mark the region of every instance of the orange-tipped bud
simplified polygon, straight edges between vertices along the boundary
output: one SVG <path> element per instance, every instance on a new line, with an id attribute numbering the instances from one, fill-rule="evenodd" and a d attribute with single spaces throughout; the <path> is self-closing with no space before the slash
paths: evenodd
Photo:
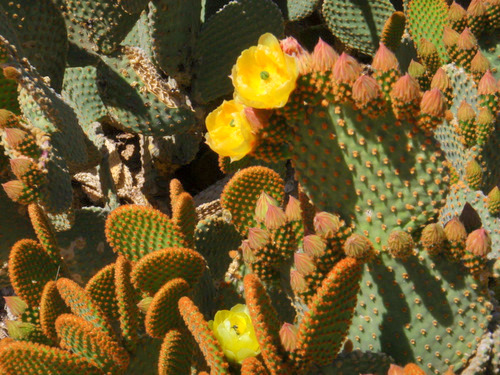
<path id="1" fill-rule="evenodd" d="M 291 352 L 292 351 L 296 348 L 297 343 L 298 327 L 292 324 L 288 323 L 284 323 L 279 332 L 280 338 L 282 344 L 285 349 L 286 350 Z"/>
<path id="2" fill-rule="evenodd" d="M 264 223 L 267 228 L 271 230 L 276 229 L 284 225 L 287 221 L 285 213 L 281 208 L 274 205 L 269 205 L 265 216 Z"/>
<path id="3" fill-rule="evenodd" d="M 456 46 L 459 38 L 460 37 L 460 33 L 456 31 L 452 28 L 445 26 L 443 32 L 443 42 L 446 48 L 448 49 L 452 48 Z"/>
<path id="4" fill-rule="evenodd" d="M 255 227 L 253 227 L 248 229 L 248 243 L 251 249 L 253 250 L 257 250 L 262 248 L 270 242 L 270 237 L 271 239 L 269 232 L 263 229 Z"/>
<path id="5" fill-rule="evenodd" d="M 316 235 L 308 235 L 303 238 L 303 249 L 305 253 L 314 258 L 315 257 L 319 257 L 323 255 L 326 248 L 326 245 L 324 241 L 320 236 Z"/>
<path id="6" fill-rule="evenodd" d="M 383 98 L 381 88 L 378 82 L 373 77 L 366 75 L 361 75 L 355 82 L 352 89 L 352 98 L 363 114 L 367 115 L 372 118 L 377 118 L 386 111 L 386 103 Z"/>
<path id="7" fill-rule="evenodd" d="M 451 82 L 449 78 L 444 69 L 439 68 L 434 75 L 431 82 L 430 89 L 437 88 L 446 96 L 448 106 L 452 107 L 451 106 L 453 103 L 453 98 L 454 100 Z"/>
<path id="8" fill-rule="evenodd" d="M 490 70 L 488 70 L 483 76 L 480 80 L 478 84 L 479 104 L 480 107 L 488 107 L 494 115 L 498 112 L 499 108 L 498 88 L 498 84 L 495 79 Z"/>
<path id="9" fill-rule="evenodd" d="M 367 75 L 362 75 L 354 82 L 352 95 L 355 102 L 362 106 L 363 106 L 376 99 L 380 97 L 381 93 L 380 87 L 376 80 L 372 77 Z"/>
<path id="10" fill-rule="evenodd" d="M 316 45 L 312 54 L 312 66 L 313 70 L 323 72 L 327 71 L 332 70 L 339 57 L 338 53 L 328 44 L 319 37 L 318 43 Z"/>
<path id="11" fill-rule="evenodd" d="M 339 230 L 342 225 L 340 218 L 336 215 L 331 214 L 326 212 L 320 212 L 315 215 L 313 222 L 316 234 L 317 234 L 324 238 L 327 238 L 334 235 Z"/>
<path id="12" fill-rule="evenodd" d="M 399 63 L 394 53 L 390 50 L 382 43 L 380 43 L 379 48 L 375 55 L 373 59 L 372 66 L 375 70 L 381 71 L 383 72 L 387 72 L 391 70 L 399 70 Z"/>
<path id="13" fill-rule="evenodd" d="M 288 37 L 280 41 L 280 45 L 284 53 L 288 55 L 292 56 L 296 58 L 298 64 L 299 72 L 302 75 L 309 73 L 311 70 L 311 56 L 300 44 L 294 37 Z"/>
<path id="14" fill-rule="evenodd" d="M 20 129 L 16 128 L 6 128 L 5 131 L 5 138 L 7 143 L 11 148 L 15 149 L 24 139 L 28 133 Z"/>
<path id="15" fill-rule="evenodd" d="M 257 259 L 254 253 L 251 248 L 248 240 L 244 240 L 241 245 L 240 248 L 241 249 L 243 258 L 246 263 L 250 264 L 256 261 Z"/>
<path id="16" fill-rule="evenodd" d="M 475 190 L 479 190 L 481 186 L 482 182 L 483 172 L 481 167 L 478 162 L 474 158 L 466 163 L 465 172 L 465 176 L 468 183 L 471 189 Z"/>
<path id="17" fill-rule="evenodd" d="M 404 260 L 413 254 L 414 249 L 415 245 L 413 240 L 410 234 L 402 230 L 394 230 L 389 236 L 387 243 L 387 247 L 390 254 L 395 258 Z"/>
<path id="18" fill-rule="evenodd" d="M 372 242 L 366 237 L 362 235 L 354 233 L 349 236 L 345 242 L 343 246 L 344 251 L 346 256 L 354 258 L 359 260 L 363 262 L 367 262 L 371 260 L 375 255 L 374 248 Z"/>
<path id="19" fill-rule="evenodd" d="M 394 113 L 397 119 L 407 119 L 412 122 L 418 115 L 420 107 L 421 94 L 418 82 L 407 73 L 407 74 L 401 77 L 393 86 L 390 96 Z"/>
<path id="20" fill-rule="evenodd" d="M 3 73 L 5 78 L 7 79 L 14 80 L 18 80 L 21 76 L 21 71 L 20 71 L 14 67 L 11 66 L 7 66 L 3 68 Z"/>
<path id="21" fill-rule="evenodd" d="M 421 237 L 421 242 L 424 249 L 432 256 L 437 255 L 444 250 L 445 242 L 446 238 L 444 230 L 441 224 L 433 223 L 428 225 L 423 229 Z"/>
<path id="22" fill-rule="evenodd" d="M 298 293 L 305 292 L 307 288 L 307 284 L 302 274 L 296 270 L 291 270 L 290 273 L 290 284 L 294 292 Z"/>
<path id="23" fill-rule="evenodd" d="M 476 114 L 474 110 L 470 104 L 463 100 L 460 104 L 457 112 L 457 116 L 459 128 L 458 128 L 462 139 L 462 143 L 467 147 L 470 147 L 476 144 L 478 132 L 476 126 Z"/>
<path id="24" fill-rule="evenodd" d="M 457 50 L 456 63 L 461 66 L 465 68 L 470 70 L 472 60 L 476 54 L 478 49 L 477 39 L 474 36 L 469 28 L 465 28 L 458 39 L 457 44 Z"/>
<path id="25" fill-rule="evenodd" d="M 287 204 L 285 210 L 285 214 L 289 222 L 294 221 L 298 221 L 302 220 L 302 210 L 300 206 L 300 201 L 292 196 L 290 196 Z"/>
<path id="26" fill-rule="evenodd" d="M 404 375 L 426 375 L 426 372 L 423 370 L 417 365 L 413 363 L 409 363 L 404 367 L 403 372 Z"/>
<path id="27" fill-rule="evenodd" d="M 19 123 L 19 117 L 12 112 L 8 110 L 4 109 L 0 109 L 0 129 L 13 128 L 15 128 Z"/>
<path id="28" fill-rule="evenodd" d="M 431 82 L 431 88 L 437 88 L 441 90 L 444 94 L 447 90 L 451 89 L 451 84 L 450 80 L 448 76 L 443 68 L 439 68 L 434 75 Z"/>
<path id="29" fill-rule="evenodd" d="M 14 159 L 10 159 L 10 164 L 12 171 L 14 174 L 18 179 L 22 179 L 23 176 L 31 170 L 36 167 L 32 160 L 25 158 L 18 158 Z"/>
<path id="30" fill-rule="evenodd" d="M 146 314 L 153 299 L 153 297 L 149 297 L 149 296 L 141 300 L 137 305 L 139 309 L 142 313 Z"/>
<path id="31" fill-rule="evenodd" d="M 474 34 L 479 35 L 484 31 L 487 24 L 487 11 L 486 2 L 483 0 L 472 0 L 469 5 L 467 9 L 467 18 L 468 24 Z"/>
<path id="32" fill-rule="evenodd" d="M 445 234 L 448 241 L 465 242 L 467 237 L 467 233 L 465 227 L 462 223 L 458 218 L 459 217 L 454 217 L 447 223 L 444 229 Z"/>
<path id="33" fill-rule="evenodd" d="M 492 247 L 492 241 L 488 233 L 485 229 L 481 228 L 474 231 L 470 233 L 466 240 L 466 251 L 468 251 L 474 255 L 479 256 L 485 258 L 487 254 L 491 252 Z"/>
<path id="34" fill-rule="evenodd" d="M 256 220 L 261 222 L 265 219 L 268 208 L 271 204 L 276 206 L 278 205 L 276 201 L 269 195 L 264 191 L 263 191 L 257 200 L 256 204 L 255 215 Z"/>
<path id="35" fill-rule="evenodd" d="M 245 115 L 251 126 L 252 132 L 257 133 L 265 127 L 269 122 L 269 118 L 271 114 L 271 111 L 267 110 L 258 109 L 250 107 L 245 107 L 244 110 Z"/>
<path id="36" fill-rule="evenodd" d="M 490 69 L 490 63 L 489 61 L 479 49 L 471 62 L 471 72 L 476 80 L 480 80 L 485 73 Z"/>
<path id="37" fill-rule="evenodd" d="M 26 188 L 26 187 L 21 181 L 17 180 L 12 180 L 1 185 L 9 198 L 14 201 L 18 201 Z"/>
<path id="38" fill-rule="evenodd" d="M 454 1 L 450 6 L 448 12 L 448 21 L 451 27 L 459 32 L 463 31 L 467 24 L 467 13 L 465 9 L 460 5 Z"/>
<path id="39" fill-rule="evenodd" d="M 446 100 L 444 96 L 439 89 L 435 88 L 425 92 L 422 98 L 420 105 L 421 113 L 421 117 L 419 123 L 420 127 L 427 131 L 432 130 L 443 121 L 447 107 Z"/>
<path id="40" fill-rule="evenodd" d="M 412 59 L 409 65 L 408 70 L 409 75 L 413 77 L 414 78 L 418 78 L 425 74 L 425 67 L 421 64 Z"/>
<path id="41" fill-rule="evenodd" d="M 28 307 L 27 303 L 20 298 L 21 297 L 13 296 L 6 296 L 8 297 L 4 297 L 5 303 L 7 307 L 12 314 L 13 315 L 17 317 L 20 317 Z"/>
<path id="42" fill-rule="evenodd" d="M 500 190 L 497 185 L 489 192 L 488 197 L 487 204 L 488 210 L 491 215 L 498 215 L 500 212 Z"/>
<path id="43" fill-rule="evenodd" d="M 391 364 L 387 373 L 387 375 L 404 375 L 404 371 L 403 367 L 398 366 L 394 364 Z"/>
<path id="44" fill-rule="evenodd" d="M 430 41 L 422 37 L 418 46 L 418 53 L 421 59 L 424 63 L 428 72 L 432 75 L 438 69 L 441 64 L 441 60 L 438 53 L 436 46 Z"/>
<path id="45" fill-rule="evenodd" d="M 495 94 L 498 90 L 497 86 L 497 82 L 494 77 L 490 70 L 489 71 L 488 69 L 479 82 L 478 87 L 478 94 L 481 95 L 488 95 Z"/>
<path id="46" fill-rule="evenodd" d="M 459 121 L 469 122 L 474 120 L 476 116 L 476 114 L 473 108 L 466 100 L 462 100 L 458 109 L 457 113 L 457 117 Z"/>
<path id="47" fill-rule="evenodd" d="M 294 256 L 294 265 L 298 272 L 305 276 L 306 275 L 314 271 L 316 267 L 311 257 L 305 253 L 295 253 Z"/>
<path id="48" fill-rule="evenodd" d="M 351 56 L 343 52 L 337 61 L 333 69 L 332 74 L 333 79 L 335 83 L 341 83 L 349 85 L 352 85 L 355 81 L 362 73 L 362 68 L 356 60 Z"/>
<path id="49" fill-rule="evenodd" d="M 462 50 L 471 50 L 475 48 L 477 48 L 477 40 L 474 35 L 469 28 L 465 28 L 463 32 L 460 35 L 457 41 L 457 47 Z"/>
<path id="50" fill-rule="evenodd" d="M 477 137 L 476 141 L 479 146 L 485 145 L 489 138 L 494 131 L 495 123 L 495 118 L 488 107 L 481 107 L 478 115 L 476 121 L 477 133 Z"/>

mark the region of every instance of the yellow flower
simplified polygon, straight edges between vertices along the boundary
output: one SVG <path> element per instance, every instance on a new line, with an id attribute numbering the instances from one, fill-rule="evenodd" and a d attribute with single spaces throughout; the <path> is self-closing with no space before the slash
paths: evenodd
<path id="1" fill-rule="evenodd" d="M 206 143 L 217 153 L 222 156 L 230 157 L 232 161 L 240 160 L 253 149 L 256 141 L 256 137 L 252 132 L 252 127 L 245 114 L 243 105 L 232 100 L 230 101 L 225 101 L 216 109 L 209 114 L 205 121 L 208 132 L 206 135 Z"/>
<path id="2" fill-rule="evenodd" d="M 260 353 L 260 347 L 257 341 L 254 330 L 249 314 L 247 306 L 242 304 L 237 304 L 229 310 L 221 310 L 216 313 L 213 321 L 209 321 L 209 325 L 220 344 L 227 359 L 232 362 L 241 364 L 244 358 L 256 356 Z"/>
<path id="3" fill-rule="evenodd" d="M 276 37 L 268 32 L 260 37 L 257 45 L 244 50 L 233 67 L 231 77 L 235 89 L 234 98 L 247 106 L 257 108 L 277 108 L 282 107 L 287 103 L 290 93 L 295 89 L 297 77 L 299 72 L 297 63 L 294 57 L 284 54 Z"/>

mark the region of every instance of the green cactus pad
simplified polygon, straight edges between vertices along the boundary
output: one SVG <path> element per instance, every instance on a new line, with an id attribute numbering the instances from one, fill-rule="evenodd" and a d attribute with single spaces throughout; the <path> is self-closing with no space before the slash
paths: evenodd
<path id="1" fill-rule="evenodd" d="M 42 295 L 40 305 L 40 323 L 43 333 L 54 342 L 57 342 L 57 334 L 55 326 L 56 319 L 62 314 L 69 313 L 70 311 L 59 294 L 56 283 L 55 281 L 49 281 L 45 286 Z"/>
<path id="2" fill-rule="evenodd" d="M 192 197 L 189 193 L 185 192 L 177 196 L 175 200 L 171 202 L 172 208 L 172 222 L 180 228 L 187 243 L 191 248 L 194 244 L 194 233 L 196 226 L 198 220 L 195 208 L 195 203 Z"/>
<path id="3" fill-rule="evenodd" d="M 40 244 L 32 240 L 23 239 L 17 242 L 12 249 L 9 258 L 9 273 L 11 282 L 16 294 L 22 298 L 27 304 L 33 307 L 39 306 L 44 286 L 48 281 L 55 280 L 58 274 L 59 267 L 45 251 Z"/>
<path id="4" fill-rule="evenodd" d="M 202 220 L 198 223 L 195 232 L 195 248 L 207 261 L 211 276 L 215 280 L 223 280 L 225 274 L 231 262 L 229 255 L 229 251 L 237 249 L 241 242 L 242 238 L 233 226 L 226 220 L 222 217 L 214 215 Z"/>
<path id="5" fill-rule="evenodd" d="M 119 317 L 121 331 L 125 346 L 131 351 L 136 350 L 136 345 L 139 340 L 138 334 L 139 326 L 139 310 L 137 305 L 138 297 L 137 292 L 132 285 L 130 276 L 132 265 L 125 257 L 121 256 L 116 260 L 115 271 L 115 287 Z"/>
<path id="6" fill-rule="evenodd" d="M 0 206 L 2 209 L 2 215 L 0 215 L 0 238 L 2 239 L 0 247 L 0 264 L 4 265 L 7 261 L 11 247 L 18 241 L 23 238 L 36 238 L 31 224 L 27 216 L 20 213 L 19 210 L 19 205 L 10 200 L 4 192 L 0 190 Z M 5 287 L 8 282 L 6 275 L 4 276 L 0 276 L 0 280 L 5 280 L 6 282 L 0 281 L 0 288 Z M 3 270 L 0 269 L 0 275 L 3 275 Z"/>
<path id="7" fill-rule="evenodd" d="M 111 212 L 106 221 L 106 227 L 105 231 L 108 242 L 114 251 L 133 261 L 139 260 L 144 256 L 158 250 L 173 246 L 185 246 L 185 242 L 181 230 L 165 215 L 159 211 L 149 207 L 134 205 L 124 205 Z"/>
<path id="8" fill-rule="evenodd" d="M 192 348 L 181 331 L 172 328 L 165 336 L 160 351 L 158 370 L 158 375 L 181 375 L 189 373 L 191 368 L 191 362 Z"/>
<path id="9" fill-rule="evenodd" d="M 112 335 L 113 330 L 106 316 L 96 303 L 92 300 L 90 295 L 82 288 L 78 284 L 71 280 L 66 278 L 61 278 L 57 280 L 57 287 L 61 297 L 70 308 L 73 314 L 82 318 L 89 322 L 94 326 Z"/>
<path id="10" fill-rule="evenodd" d="M 366 265 L 362 281 L 355 314 L 351 326 L 349 337 L 352 341 L 355 349 L 381 351 L 390 355 L 399 363 L 413 362 L 437 374 L 442 374 L 450 365 L 454 365 L 457 372 L 463 365 L 462 360 L 471 357 L 479 339 L 487 327 L 492 306 L 488 299 L 488 291 L 469 275 L 463 268 L 440 257 L 430 258 L 425 252 L 421 252 L 418 258 L 413 256 L 404 261 L 392 259 L 389 255 L 384 254 L 375 261 Z"/>
<path id="11" fill-rule="evenodd" d="M 362 374 L 369 373 L 375 375 L 387 375 L 390 366 L 393 361 L 391 357 L 383 353 L 369 352 L 363 352 L 359 350 L 355 350 L 348 353 L 340 353 L 331 365 L 326 366 L 322 368 L 323 374 L 341 375 Z"/>
<path id="12" fill-rule="evenodd" d="M 357 49 L 366 54 L 373 55 L 378 48 L 380 38 L 386 21 L 391 17 L 395 10 L 393 6 L 389 0 L 376 1 L 364 0 L 351 1 L 345 0 L 324 0 L 322 7 L 322 13 L 331 32 L 340 39 L 343 43 L 352 48 Z"/>
<path id="13" fill-rule="evenodd" d="M 59 263 L 61 256 L 56 237 L 55 236 L 54 231 L 46 215 L 43 210 L 39 205 L 35 204 L 28 205 L 28 210 L 31 221 L 39 242 L 42 246 L 47 254 L 52 258 L 55 263 Z"/>
<path id="14" fill-rule="evenodd" d="M 147 12 L 142 12 L 140 17 L 132 29 L 127 35 L 120 45 L 125 46 L 129 46 L 140 47 L 145 53 L 148 58 L 152 60 L 153 53 L 152 48 L 152 41 L 150 37 L 149 30 L 149 21 Z"/>
<path id="15" fill-rule="evenodd" d="M 319 6 L 320 0 L 286 0 L 286 6 L 282 7 L 283 12 L 289 21 L 297 21 L 307 17 L 313 13 L 315 9 Z"/>
<path id="16" fill-rule="evenodd" d="M 57 334 L 60 340 L 61 347 L 70 351 L 75 354 L 88 360 L 100 368 L 106 373 L 121 373 L 127 368 L 129 361 L 129 357 L 126 351 L 121 347 L 104 331 L 94 326 L 83 318 L 70 314 L 63 314 L 57 318 L 56 323 Z"/>
<path id="17" fill-rule="evenodd" d="M 100 121 L 107 116 L 107 111 L 100 97 L 96 81 L 97 77 L 97 72 L 95 67 L 91 66 L 68 68 L 65 70 L 63 87 L 62 92 L 62 96 L 73 108 L 80 123 L 87 135 L 92 131 L 91 124 L 97 121 Z"/>
<path id="18" fill-rule="evenodd" d="M 180 82 L 185 84 L 189 83 L 189 75 L 191 70 L 193 49 L 200 23 L 201 2 L 197 0 L 154 0 L 149 3 L 149 27 L 153 48 L 154 58 L 156 63 L 167 75 L 172 76 Z"/>
<path id="19" fill-rule="evenodd" d="M 358 112 L 346 106 L 341 108 L 337 114 L 335 106 L 330 106 L 327 111 L 321 110 L 311 115 L 309 125 L 295 124 L 294 130 L 292 158 L 301 184 L 319 210 L 334 212 L 339 212 L 346 222 L 352 222 L 360 233 L 368 237 L 375 246 L 385 244 L 390 230 L 398 227 L 411 232 L 426 224 L 428 220 L 438 213 L 438 209 L 444 202 L 440 201 L 446 190 L 446 185 L 442 179 L 443 158 L 436 142 L 419 132 L 415 134 L 412 130 L 412 126 L 404 122 L 397 126 L 391 112 L 375 120 L 360 117 Z"/>
<path id="20" fill-rule="evenodd" d="M 161 340 L 151 338 L 145 334 L 137 344 L 137 348 L 131 357 L 129 367 L 125 373 L 126 375 L 145 374 L 156 374 L 156 370 L 158 367 L 158 360 L 160 348 L 162 343 Z"/>
<path id="21" fill-rule="evenodd" d="M 204 320 L 203 316 L 191 300 L 187 297 L 181 297 L 178 304 L 181 315 L 188 328 L 199 346 L 207 363 L 210 367 L 213 373 L 223 375 L 230 374 L 229 370 L 229 366 L 224 355 L 219 343 L 214 335 L 213 331 L 209 328 L 209 324 Z"/>
<path id="22" fill-rule="evenodd" d="M 442 38 L 444 27 L 447 23 L 448 7 L 445 0 L 409 0 L 406 14 L 410 33 L 414 42 L 418 48 L 421 38 L 424 38 L 432 42 L 436 47 L 442 61 L 446 62 L 448 58 Z M 432 28 L 428 26 L 432 24 Z"/>
<path id="23" fill-rule="evenodd" d="M 50 79 L 50 85 L 57 93 L 61 90 L 68 46 L 65 23 L 60 13 L 54 4 L 49 0 L 42 0 L 35 3 L 23 0 L 15 2 L 3 1 L 1 3 L 10 22 L 18 37 L 18 39 L 21 44 L 17 46 L 20 51 L 36 68 L 42 76 L 48 76 Z"/>
<path id="24" fill-rule="evenodd" d="M 268 31 L 279 38 L 283 35 L 284 29 L 283 19 L 280 11 L 276 4 L 269 0 L 242 0 L 230 2 L 204 23 L 196 42 L 195 50 L 198 63 L 196 67 L 197 75 L 194 85 L 196 98 L 204 102 L 208 102 L 231 92 L 232 88 L 231 80 L 227 77 L 231 74 L 231 69 L 240 53 L 245 49 L 257 43 L 259 37 Z"/>
<path id="25" fill-rule="evenodd" d="M 101 269 L 115 260 L 115 255 L 106 242 L 106 238 L 104 232 L 104 226 L 109 210 L 98 207 L 86 207 L 75 211 L 74 223 L 71 229 L 57 233 L 57 238 L 61 252 L 62 257 L 67 265 L 72 277 L 83 285 Z"/>
<path id="26" fill-rule="evenodd" d="M 169 330 L 174 329 L 179 326 L 182 321 L 177 307 L 177 303 L 180 297 L 187 295 L 190 289 L 189 283 L 181 278 L 177 278 L 169 281 L 164 285 L 160 289 L 155 295 L 146 313 L 145 325 L 146 331 L 151 337 L 158 338 L 163 338 Z"/>
<path id="27" fill-rule="evenodd" d="M 117 302 L 115 290 L 115 264 L 110 264 L 99 271 L 89 280 L 85 287 L 85 290 L 93 301 L 111 321 L 119 317 L 118 313 Z"/>
<path id="28" fill-rule="evenodd" d="M 168 248 L 153 252 L 142 258 L 134 267 L 131 274 L 132 283 L 135 287 L 148 294 L 153 295 L 167 282 L 178 277 L 185 279 L 192 287 L 196 283 L 201 276 L 206 266 L 205 261 L 201 255 L 195 251 L 187 248 L 179 248 Z"/>
<path id="29" fill-rule="evenodd" d="M 248 228 L 255 226 L 256 222 L 254 218 L 256 203 L 263 190 L 281 204 L 284 192 L 284 182 L 278 174 L 269 168 L 256 166 L 244 169 L 235 174 L 231 180 L 226 185 L 221 196 L 221 206 L 232 214 L 232 222 L 243 237 L 247 235 Z"/>
<path id="30" fill-rule="evenodd" d="M 0 108 L 9 110 L 17 114 L 20 114 L 19 104 L 17 100 L 17 83 L 13 80 L 5 78 L 2 70 L 0 70 Z M 7 55 L 5 51 L 0 47 L 0 64 L 5 64 Z M 0 7 L 0 12 L 2 9 Z"/>
<path id="31" fill-rule="evenodd" d="M 86 1 L 85 4 L 72 0 L 54 0 L 55 3 L 61 11 L 67 26 L 69 40 L 79 46 L 90 51 L 95 51 L 106 54 L 112 53 L 127 34 L 132 28 L 139 17 L 139 14 L 129 14 L 120 6 L 119 2 L 110 0 L 101 1 L 93 0 Z"/>
<path id="32" fill-rule="evenodd" d="M 141 13 L 143 9 L 144 10 L 147 5 L 144 1 L 140 0 L 119 0 L 118 2 L 122 8 L 126 12 L 130 14 Z"/>
<path id="33" fill-rule="evenodd" d="M 254 328 L 256 336 L 260 346 L 262 356 L 267 367 L 273 371 L 273 374 L 286 374 L 290 373 L 290 368 L 282 363 L 281 357 L 284 352 L 279 335 L 280 323 L 278 319 L 278 315 L 272 304 L 271 300 L 259 278 L 253 274 L 247 274 L 244 279 L 244 283 L 245 299 Z"/>
<path id="34" fill-rule="evenodd" d="M 40 316 L 40 311 L 38 307 L 36 308 L 28 307 L 22 314 L 19 320 L 15 322 L 21 324 L 21 330 L 15 333 L 20 334 L 17 338 L 11 332 L 9 328 L 9 334 L 14 338 L 18 340 L 28 341 L 41 344 L 45 344 L 52 345 L 53 343 L 45 334 L 42 329 L 41 325 Z M 23 328 L 25 329 L 23 332 Z"/>
<path id="35" fill-rule="evenodd" d="M 337 263 L 323 281 L 321 286 L 308 305 L 308 309 L 300 323 L 297 339 L 297 346 L 293 353 L 299 368 L 307 369 L 311 364 L 326 365 L 332 362 L 338 354 L 341 344 L 348 333 L 349 327 L 356 304 L 356 295 L 359 290 L 359 283 L 362 273 L 362 264 L 354 258 L 344 258 Z"/>
<path id="36" fill-rule="evenodd" d="M 114 121 L 113 125 L 126 131 L 148 135 L 164 136 L 183 133 L 188 131 L 195 127 L 194 111 L 189 107 L 188 98 L 181 94 L 176 86 L 175 81 L 163 79 L 143 50 L 136 47 L 122 47 L 127 49 L 130 60 L 124 54 L 113 58 L 108 57 L 97 65 L 98 89 L 103 102 Z"/>
<path id="37" fill-rule="evenodd" d="M 25 375 L 49 374 L 84 375 L 102 375 L 102 371 L 91 362 L 72 353 L 56 348 L 45 345 L 27 342 L 13 342 L 0 348 L 0 370 L 7 375 L 27 374 Z"/>

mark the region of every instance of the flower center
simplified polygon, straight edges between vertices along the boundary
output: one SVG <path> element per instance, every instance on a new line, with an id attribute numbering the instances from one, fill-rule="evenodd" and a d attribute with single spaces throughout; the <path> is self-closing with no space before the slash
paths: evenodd
<path id="1" fill-rule="evenodd" d="M 234 329 L 235 333 L 239 336 L 240 335 L 238 329 L 238 327 L 235 323 L 232 327 L 231 325 L 231 329 Z"/>
<path id="2" fill-rule="evenodd" d="M 269 72 L 265 71 L 261 71 L 260 74 L 261 79 L 266 80 L 268 79 L 270 75 Z"/>
<path id="3" fill-rule="evenodd" d="M 232 119 L 229 124 L 230 127 L 235 127 L 235 121 L 236 120 Z"/>

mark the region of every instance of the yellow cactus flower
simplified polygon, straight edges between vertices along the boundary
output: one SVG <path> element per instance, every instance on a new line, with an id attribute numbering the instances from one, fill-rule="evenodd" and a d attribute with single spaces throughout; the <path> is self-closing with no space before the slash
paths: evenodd
<path id="1" fill-rule="evenodd" d="M 222 156 L 230 157 L 232 161 L 240 160 L 252 150 L 256 142 L 256 136 L 252 131 L 252 127 L 245 114 L 243 105 L 233 100 L 225 101 L 216 109 L 209 114 L 205 121 L 208 132 L 206 135 L 206 142 L 212 150 Z"/>
<path id="2" fill-rule="evenodd" d="M 258 45 L 250 47 L 242 52 L 232 70 L 231 78 L 235 89 L 234 98 L 247 106 L 257 108 L 278 108 L 282 107 L 287 103 L 289 96 L 296 86 L 296 82 L 299 72 L 298 65 L 294 57 L 285 54 L 281 48 L 279 42 L 275 36 L 267 32 L 259 38 Z"/>
<path id="3" fill-rule="evenodd" d="M 241 364 L 245 358 L 257 356 L 260 352 L 260 347 L 257 340 L 247 306 L 242 304 L 237 304 L 229 310 L 221 310 L 217 312 L 213 320 L 209 321 L 209 325 L 220 344 L 227 359 L 231 362 Z"/>

